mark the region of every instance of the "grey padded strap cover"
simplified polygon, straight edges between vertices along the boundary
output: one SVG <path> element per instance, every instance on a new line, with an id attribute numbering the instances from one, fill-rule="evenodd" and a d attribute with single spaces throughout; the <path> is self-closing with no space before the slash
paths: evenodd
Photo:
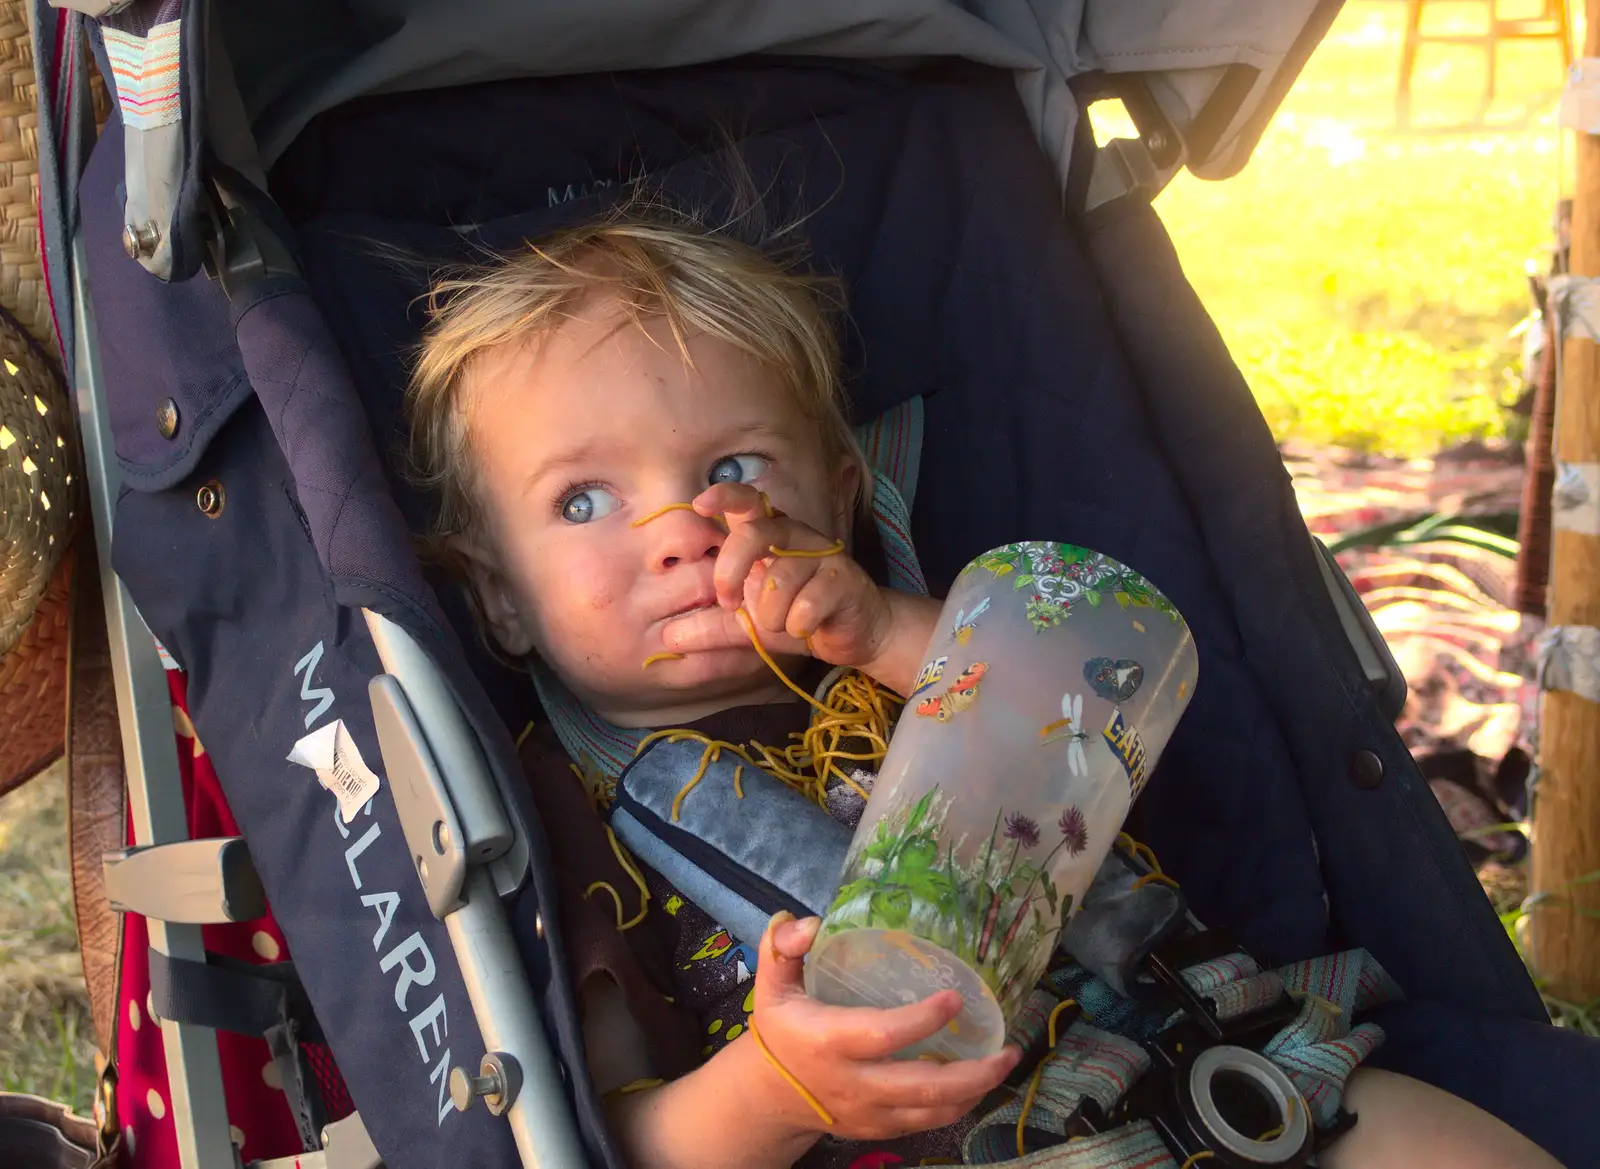
<path id="1" fill-rule="evenodd" d="M 741 941 L 755 946 L 771 915 L 784 908 L 800 916 L 824 913 L 837 890 L 852 832 L 825 811 L 761 769 L 744 764 L 740 787 L 744 798 L 735 795 L 734 770 L 742 761 L 725 751 L 681 801 L 674 821 L 673 803 L 699 767 L 705 747 L 701 742 L 656 740 L 620 776 L 611 823 L 621 842 Z"/>

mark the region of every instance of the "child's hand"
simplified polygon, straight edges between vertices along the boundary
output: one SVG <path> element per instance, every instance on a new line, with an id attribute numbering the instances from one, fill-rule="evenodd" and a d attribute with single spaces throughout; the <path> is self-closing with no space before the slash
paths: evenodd
<path id="1" fill-rule="evenodd" d="M 887 596 L 854 560 L 841 551 L 821 556 L 780 556 L 770 549 L 824 552 L 838 543 L 780 512 L 770 513 L 762 494 L 749 485 L 726 483 L 709 488 L 692 502 L 699 515 L 724 518 L 729 530 L 715 563 L 714 582 L 721 611 L 703 611 L 684 619 L 675 626 L 667 647 L 680 652 L 748 642 L 735 613 L 742 606 L 768 650 L 780 654 L 807 653 L 831 664 L 864 667 L 881 655 L 895 623 Z"/>
<path id="2" fill-rule="evenodd" d="M 885 1139 L 941 1127 L 962 1118 L 1008 1075 L 1021 1056 L 1012 1046 L 991 1057 L 945 1064 L 891 1058 L 894 1053 L 940 1030 L 961 1011 L 960 995 L 953 991 L 942 992 L 913 1005 L 887 1010 L 827 1006 L 807 997 L 802 984 L 802 959 L 816 936 L 819 920 L 796 921 L 783 914 L 774 920 L 762 941 L 755 982 L 752 1021 L 773 1057 L 831 1114 L 834 1123 L 829 1127 L 798 1091 L 762 1058 L 747 1090 L 762 1097 L 753 1107 L 778 1111 L 803 1130 L 851 1139 Z"/>

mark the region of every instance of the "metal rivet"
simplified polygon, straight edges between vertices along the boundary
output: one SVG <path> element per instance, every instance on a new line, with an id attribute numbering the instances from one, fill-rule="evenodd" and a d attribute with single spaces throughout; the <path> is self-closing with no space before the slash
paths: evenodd
<path id="1" fill-rule="evenodd" d="M 161 400 L 157 407 L 156 418 L 158 430 L 163 438 L 172 439 L 178 431 L 180 417 L 177 405 L 174 399 L 169 396 Z"/>
<path id="2" fill-rule="evenodd" d="M 196 503 L 201 513 L 210 518 L 215 519 L 223 512 L 225 505 L 225 490 L 218 480 L 211 480 L 199 488 L 196 495 Z"/>
<path id="3" fill-rule="evenodd" d="M 1381 782 L 1384 774 L 1384 766 L 1379 756 L 1369 749 L 1358 750 L 1352 757 L 1349 766 L 1349 778 L 1354 785 L 1364 790 L 1374 790 Z"/>
<path id="4" fill-rule="evenodd" d="M 1168 149 L 1168 140 L 1165 133 L 1158 130 L 1150 133 L 1145 140 L 1148 150 L 1153 154 L 1162 154 Z"/>
<path id="5" fill-rule="evenodd" d="M 147 221 L 142 225 L 136 226 L 132 224 L 125 225 L 122 235 L 122 240 L 125 252 L 130 259 L 137 260 L 153 256 L 159 245 L 161 237 L 160 230 L 154 221 Z"/>
<path id="6" fill-rule="evenodd" d="M 483 1056 L 477 1077 L 460 1067 L 452 1068 L 448 1080 L 449 1092 L 453 1105 L 458 1112 L 467 1112 L 478 1098 L 482 1098 L 491 1115 L 503 1116 L 515 1102 L 522 1084 L 520 1067 L 514 1058 L 504 1052 L 489 1052 Z"/>
<path id="7" fill-rule="evenodd" d="M 543 940 L 545 936 L 545 929 L 541 914 L 536 914 L 534 924 L 535 934 L 538 939 Z"/>

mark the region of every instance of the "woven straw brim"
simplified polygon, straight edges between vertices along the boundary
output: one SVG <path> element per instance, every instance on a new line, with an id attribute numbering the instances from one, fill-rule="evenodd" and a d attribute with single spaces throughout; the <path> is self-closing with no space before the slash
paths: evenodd
<path id="1" fill-rule="evenodd" d="M 55 364 L 10 315 L 0 312 L 0 655 L 17 644 L 65 548 L 80 513 L 81 475 L 77 473 L 77 449 L 69 402 Z"/>
<path id="2" fill-rule="evenodd" d="M 0 0 L 0 311 L 0 460 L 0 792 L 31 776 L 63 751 L 70 569 L 62 558 L 83 507 L 77 442 L 72 411 L 54 359 L 59 351 L 38 252 L 36 84 L 26 5 L 20 0 Z M 97 72 L 87 67 L 97 126 L 103 126 L 109 107 L 106 90 Z"/>
<path id="3" fill-rule="evenodd" d="M 19 644 L 0 658 L 0 795 L 26 781 L 60 757 L 64 747 L 67 705 L 69 634 L 73 558 L 69 552 L 52 577 Z"/>
<path id="4" fill-rule="evenodd" d="M 18 0 L 0 0 L 0 306 L 10 311 L 36 340 L 54 354 L 57 345 L 49 300 L 39 259 L 37 204 L 37 140 L 36 85 L 26 6 Z M 107 93 L 96 70 L 88 70 L 97 126 L 103 125 L 109 107 Z"/>

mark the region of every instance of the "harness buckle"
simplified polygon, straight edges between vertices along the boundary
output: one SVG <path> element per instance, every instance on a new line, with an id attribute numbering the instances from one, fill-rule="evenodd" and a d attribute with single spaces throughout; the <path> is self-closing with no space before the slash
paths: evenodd
<path id="1" fill-rule="evenodd" d="M 1152 1048 L 1153 1065 L 1124 1103 L 1128 1119 L 1139 1117 L 1149 1120 L 1179 1161 L 1208 1151 L 1219 1166 L 1248 1169 L 1264 1165 L 1292 1169 L 1305 1165 L 1317 1147 L 1317 1133 L 1302 1095 L 1281 1069 L 1260 1053 L 1232 1043 L 1214 1043 L 1201 1028 L 1184 1023 L 1166 1033 Z"/>
<path id="2" fill-rule="evenodd" d="M 1318 1134 L 1304 1098 L 1284 1071 L 1257 1050 L 1296 1018 L 1300 1008 L 1286 992 L 1269 1004 L 1235 1017 L 1221 1019 L 1212 1000 L 1182 978 L 1182 970 L 1246 952 L 1227 931 L 1206 928 L 1153 950 L 1145 964 L 1150 980 L 1182 1010 L 1183 1018 L 1147 1045 L 1152 1066 L 1109 1112 L 1086 1099 L 1067 1128 L 1071 1136 L 1089 1136 L 1142 1119 L 1151 1123 L 1179 1163 L 1202 1152 L 1226 1169 L 1252 1169 L 1264 1165 L 1280 1169 L 1298 1169 L 1355 1121 L 1343 1112 L 1331 1129 Z"/>
<path id="3" fill-rule="evenodd" d="M 1246 1047 L 1256 1046 L 1272 1037 L 1298 1015 L 1299 1007 L 1287 993 L 1282 993 L 1275 1002 L 1232 1018 L 1220 1018 L 1211 999 L 1191 986 L 1180 974 L 1185 969 L 1245 952 L 1242 946 L 1223 929 L 1205 929 L 1169 943 L 1152 951 L 1147 958 L 1147 968 L 1157 984 L 1174 1000 L 1190 1021 L 1215 1043 L 1228 1043 Z"/>

